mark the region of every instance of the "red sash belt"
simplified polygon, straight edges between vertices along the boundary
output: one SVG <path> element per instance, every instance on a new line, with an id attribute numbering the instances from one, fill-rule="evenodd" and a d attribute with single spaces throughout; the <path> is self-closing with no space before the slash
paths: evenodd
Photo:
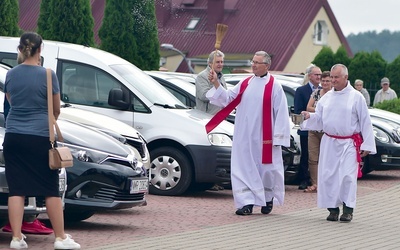
<path id="1" fill-rule="evenodd" d="M 263 164 L 268 164 L 272 163 L 272 142 L 273 144 L 272 135 L 272 89 L 274 78 L 270 75 L 270 79 L 266 86 L 264 90 L 263 109 L 263 125 L 262 123 L 263 131 L 262 161 Z M 226 118 L 239 103 L 240 103 L 243 93 L 247 87 L 251 77 L 247 77 L 243 82 L 240 87 L 239 93 L 237 97 L 233 100 L 224 108 L 214 115 L 206 125 L 206 132 L 208 133 L 211 131 Z"/>
<path id="2" fill-rule="evenodd" d="M 361 152 L 360 148 L 363 141 L 362 137 L 360 133 L 354 134 L 350 136 L 342 136 L 330 135 L 326 133 L 324 133 L 328 136 L 337 139 L 353 139 L 354 146 L 356 147 L 358 167 L 358 173 L 357 177 L 360 178 L 362 177 L 361 164 L 362 161 L 361 156 Z"/>

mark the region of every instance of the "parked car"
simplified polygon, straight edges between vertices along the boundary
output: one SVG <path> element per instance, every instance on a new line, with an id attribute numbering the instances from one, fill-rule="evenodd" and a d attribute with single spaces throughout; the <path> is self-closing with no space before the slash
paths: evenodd
<path id="1" fill-rule="evenodd" d="M 377 154 L 373 155 L 370 155 L 364 159 L 363 173 L 368 173 L 374 170 L 385 170 L 389 169 L 400 168 L 400 115 L 395 113 L 383 110 L 370 107 L 369 112 L 371 117 L 377 150 Z"/>
<path id="2" fill-rule="evenodd" d="M 396 168 L 400 168 L 400 115 L 387 111 L 370 107 L 369 110 L 374 133 L 377 151 L 376 155 L 369 155 L 363 158 L 362 172 L 365 175 L 374 170 L 383 170 Z M 294 110 L 294 97 L 296 89 L 302 84 L 302 78 L 298 76 L 288 76 L 274 75 L 281 83 L 287 97 L 289 109 Z M 226 78 L 228 83 L 235 84 L 249 74 L 241 74 L 237 75 L 233 74 Z M 298 145 L 301 142 L 297 141 Z"/>
<path id="3" fill-rule="evenodd" d="M 192 108 L 194 108 L 196 103 L 195 100 L 196 91 L 195 86 L 192 82 L 189 82 L 190 78 L 182 78 L 182 74 L 173 74 L 164 72 L 154 71 L 144 71 L 152 77 L 172 93 L 176 97 L 183 103 Z M 295 182 L 297 179 L 298 172 L 298 168 L 300 163 L 300 151 L 299 147 L 294 140 L 293 136 L 291 136 L 291 140 L 290 147 L 282 147 L 282 151 L 283 161 L 285 169 L 285 182 L 288 184 Z M 234 115 L 230 115 L 227 120 L 234 123 Z"/>
<path id="4" fill-rule="evenodd" d="M 66 103 L 72 104 L 76 107 L 110 116 L 136 128 L 146 139 L 151 161 L 150 172 L 150 193 L 164 195 L 181 195 L 191 187 L 198 189 L 200 185 L 205 188 L 215 183 L 222 183 L 230 180 L 230 158 L 233 130 L 233 125 L 227 122 L 222 122 L 212 133 L 205 133 L 205 125 L 211 116 L 193 109 L 189 109 L 158 83 L 142 71 L 127 61 L 110 53 L 93 48 L 83 46 L 51 41 L 43 41 L 46 45 L 41 54 L 43 58 L 44 66 L 52 68 L 56 73 L 60 83 L 62 100 Z M 0 61 L 6 62 L 15 59 L 17 55 L 16 48 L 19 38 L 0 37 Z"/>
<path id="5" fill-rule="evenodd" d="M 122 142 L 130 145 L 137 150 L 134 150 L 136 158 L 141 161 L 146 169 L 150 169 L 150 155 L 144 138 L 136 129 L 120 121 L 101 114 L 79 109 L 70 104 L 67 104 L 61 101 L 61 109 L 60 118 L 71 120 L 88 126 L 110 135 Z M 11 64 L 10 66 L 0 62 L 0 90 L 3 90 L 6 73 L 11 67 L 13 65 L 17 65 L 16 57 L 15 59 L 8 58 L 7 62 Z M 2 107 L 4 103 L 0 103 L 0 107 Z"/>
<path id="6" fill-rule="evenodd" d="M 148 179 L 147 172 L 142 163 L 135 158 L 132 147 L 124 145 L 112 137 L 98 131 L 67 120 L 59 119 L 57 122 L 63 134 L 64 144 L 70 148 L 73 156 L 73 167 L 66 169 L 67 180 L 67 184 L 64 202 L 65 202 L 64 217 L 70 221 L 77 221 L 84 220 L 90 217 L 98 211 L 105 210 L 114 210 L 146 205 L 145 195 L 148 190 Z M 0 192 L 0 202 L 3 202 L 3 200 Z M 0 133 L 4 131 L 4 128 L 0 128 Z M 65 177 L 59 183 L 65 182 Z M 2 168 L 0 164 L 0 177 Z"/>
<path id="7" fill-rule="evenodd" d="M 92 216 L 95 212 L 103 210 L 114 210 L 146 205 L 145 195 L 148 191 L 148 180 L 147 171 L 143 165 L 135 156 L 136 149 L 129 145 L 123 143 L 114 137 L 82 124 L 60 118 L 57 122 L 63 134 L 64 144 L 70 148 L 73 156 L 74 166 L 67 169 L 66 173 L 67 177 L 67 184 L 64 202 L 65 206 L 64 215 L 67 221 L 77 221 L 84 220 Z M 0 126 L 4 126 L 3 106 L 4 96 L 3 92 L 0 92 Z M 4 67 L 0 67 L 0 89 L 3 90 L 5 77 L 4 70 L 8 70 Z M 65 182 L 65 178 L 61 178 L 60 182 Z"/>

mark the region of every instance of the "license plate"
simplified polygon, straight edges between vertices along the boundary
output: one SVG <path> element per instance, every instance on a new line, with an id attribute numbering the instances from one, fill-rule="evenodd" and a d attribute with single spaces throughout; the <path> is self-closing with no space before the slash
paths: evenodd
<path id="1" fill-rule="evenodd" d="M 63 192 L 62 193 L 65 191 L 65 187 L 66 185 L 65 180 L 64 178 L 60 178 L 59 181 L 59 192 Z"/>
<path id="2" fill-rule="evenodd" d="M 130 194 L 141 193 L 147 192 L 148 188 L 148 180 L 146 179 L 144 180 L 131 180 L 130 187 Z"/>

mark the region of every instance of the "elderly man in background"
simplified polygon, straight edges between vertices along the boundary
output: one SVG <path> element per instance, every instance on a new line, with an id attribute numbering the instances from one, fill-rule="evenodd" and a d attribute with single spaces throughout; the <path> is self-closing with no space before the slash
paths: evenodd
<path id="1" fill-rule="evenodd" d="M 213 87 L 213 84 L 209 81 L 208 77 L 211 70 L 215 71 L 218 77 L 218 81 L 222 87 L 226 89 L 226 84 L 222 72 L 224 64 L 224 53 L 218 50 L 215 50 L 209 54 L 207 61 L 208 65 L 206 69 L 201 72 L 197 75 L 195 83 L 196 91 L 196 104 L 195 108 L 202 111 L 213 115 L 217 113 L 221 108 L 210 103 L 209 99 L 206 97 L 206 93 Z M 216 184 L 208 190 L 216 191 L 225 189 L 221 186 Z"/>
<path id="2" fill-rule="evenodd" d="M 359 79 L 356 79 L 354 85 L 355 89 L 359 91 L 364 97 L 366 101 L 367 106 L 370 106 L 370 96 L 368 92 L 364 87 L 363 89 L 363 81 Z"/>
<path id="3" fill-rule="evenodd" d="M 299 115 L 302 111 L 306 111 L 308 102 L 313 91 L 317 90 L 320 86 L 321 76 L 322 72 L 320 68 L 313 64 L 311 64 L 306 70 L 305 80 L 308 80 L 304 85 L 296 89 L 294 100 L 294 113 Z M 308 143 L 308 131 L 297 130 L 297 133 L 300 138 L 301 156 L 298 177 L 300 182 L 299 189 L 304 191 L 310 184 L 309 166 L 308 164 L 309 160 Z"/>
<path id="4" fill-rule="evenodd" d="M 343 213 L 340 217 L 340 221 L 345 222 L 350 222 L 353 218 L 353 210 L 356 205 L 357 179 L 361 158 L 367 155 L 376 153 L 375 141 L 369 113 L 365 100 L 361 93 L 355 90 L 348 81 L 348 72 L 347 67 L 341 64 L 336 64 L 331 69 L 331 78 L 333 90 L 327 92 L 318 102 L 316 108 L 315 113 L 304 111 L 302 113 L 305 119 L 301 127 L 308 130 L 323 130 L 325 134 L 323 135 L 320 148 L 320 155 L 318 169 L 318 186 L 317 199 L 318 207 L 328 209 L 330 213 L 326 219 L 329 221 L 338 221 L 340 210 L 339 206 L 343 205 Z"/>
<path id="5" fill-rule="evenodd" d="M 222 72 L 224 64 L 224 53 L 218 50 L 217 50 L 210 53 L 207 62 L 208 65 L 206 69 L 199 73 L 197 77 L 195 82 L 196 90 L 196 109 L 200 110 L 213 115 L 217 113 L 222 108 L 215 105 L 211 104 L 209 100 L 206 96 L 206 94 L 214 85 L 209 81 L 208 77 L 210 73 L 211 69 L 217 73 L 218 80 L 222 87 L 226 88 L 226 84 Z"/>
<path id="6" fill-rule="evenodd" d="M 389 87 L 390 83 L 389 79 L 386 77 L 385 77 L 381 79 L 381 85 L 382 89 L 381 89 L 376 93 L 373 104 L 374 106 L 378 103 L 382 102 L 386 100 L 391 100 L 397 98 L 397 95 L 395 91 Z"/>

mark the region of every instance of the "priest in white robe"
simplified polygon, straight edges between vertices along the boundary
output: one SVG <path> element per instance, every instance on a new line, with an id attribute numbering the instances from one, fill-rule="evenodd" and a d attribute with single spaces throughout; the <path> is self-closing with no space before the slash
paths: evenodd
<path id="1" fill-rule="evenodd" d="M 327 208 L 331 212 L 327 218 L 328 221 L 338 221 L 340 210 L 339 206 L 343 206 L 343 213 L 339 220 L 343 222 L 350 222 L 353 217 L 353 210 L 356 206 L 357 178 L 358 174 L 359 162 L 361 158 L 369 154 L 375 154 L 376 150 L 375 141 L 368 109 L 363 95 L 352 87 L 348 80 L 348 72 L 347 67 L 341 64 L 335 64 L 331 70 L 331 76 L 333 89 L 325 94 L 318 103 L 315 112 L 316 113 L 302 112 L 306 119 L 301 125 L 302 129 L 309 130 L 323 130 L 325 134 L 323 135 L 320 147 L 320 152 L 318 170 L 318 188 L 317 197 L 318 207 L 323 208 Z M 359 145 L 357 150 L 357 140 Z"/>
<path id="2" fill-rule="evenodd" d="M 215 85 L 205 94 L 212 104 L 224 107 L 231 103 L 238 96 L 244 82 L 248 81 L 247 87 L 241 96 L 240 102 L 237 106 L 231 158 L 231 179 L 234 202 L 238 215 L 247 215 L 252 214 L 253 206 L 260 206 L 262 214 L 269 214 L 272 210 L 274 204 L 283 205 L 285 192 L 284 179 L 284 170 L 281 146 L 290 146 L 290 122 L 286 97 L 281 85 L 268 72 L 271 61 L 270 55 L 263 51 L 255 52 L 252 62 L 253 76 L 248 80 L 241 81 L 232 90 L 227 90 L 219 85 L 214 72 L 210 73 L 210 80 Z M 265 102 L 265 91 L 270 83 L 271 108 L 268 112 L 263 106 Z M 270 144 L 271 149 L 268 153 L 272 159 L 270 163 L 263 163 L 263 148 L 264 144 Z M 270 140 L 264 140 L 263 136 L 269 128 L 271 135 Z M 263 116 L 267 111 L 271 124 L 263 122 Z"/>

